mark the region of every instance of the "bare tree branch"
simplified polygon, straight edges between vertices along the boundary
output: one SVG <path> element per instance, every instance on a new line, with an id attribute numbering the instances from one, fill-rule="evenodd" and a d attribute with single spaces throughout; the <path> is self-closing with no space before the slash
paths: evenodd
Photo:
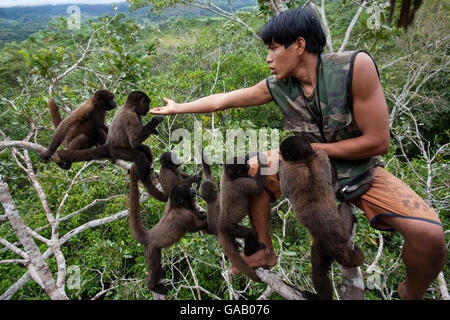
<path id="1" fill-rule="evenodd" d="M 10 194 L 8 186 L 2 177 L 0 177 L 0 201 L 4 207 L 5 213 L 20 241 L 30 262 L 28 269 L 31 274 L 46 292 L 51 299 L 68 299 L 63 288 L 58 288 L 46 263 L 39 249 L 34 242 L 31 236 L 27 231 Z"/>
<path id="2" fill-rule="evenodd" d="M 361 14 L 364 10 L 366 6 L 367 2 L 368 1 L 363 1 L 355 14 L 352 19 L 349 25 L 345 34 L 344 39 L 340 48 L 338 51 L 339 53 L 345 51 L 347 45 L 350 38 L 351 33 L 359 18 Z M 324 2 L 323 0 L 322 3 Z"/>

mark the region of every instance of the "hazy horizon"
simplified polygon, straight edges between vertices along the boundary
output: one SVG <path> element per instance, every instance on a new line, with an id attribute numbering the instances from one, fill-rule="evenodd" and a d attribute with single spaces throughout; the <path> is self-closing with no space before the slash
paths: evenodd
<path id="1" fill-rule="evenodd" d="M 83 4 L 108 4 L 125 2 L 125 0 L 2 0 L 0 3 L 0 8 L 23 7 L 37 6 L 46 5 L 60 5 Z"/>

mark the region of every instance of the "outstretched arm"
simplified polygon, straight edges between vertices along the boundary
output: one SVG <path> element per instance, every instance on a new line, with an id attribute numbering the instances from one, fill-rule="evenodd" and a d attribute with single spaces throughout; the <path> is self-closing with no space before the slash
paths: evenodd
<path id="1" fill-rule="evenodd" d="M 390 138 L 388 109 L 382 87 L 378 78 L 375 66 L 371 58 L 366 53 L 359 53 L 355 59 L 352 87 L 353 103 L 353 111 L 356 123 L 362 134 L 361 136 L 332 143 L 312 143 L 313 150 L 324 150 L 330 158 L 347 159 L 363 159 L 382 154 L 384 154 L 388 151 Z"/>
<path id="2" fill-rule="evenodd" d="M 207 96 L 191 102 L 180 104 L 170 99 L 164 98 L 164 100 L 167 104 L 166 106 L 152 109 L 148 112 L 154 114 L 175 114 L 198 113 L 206 113 L 218 111 L 230 108 L 253 106 L 261 105 L 272 101 L 272 98 L 266 84 L 266 79 L 251 87 L 240 89 L 226 93 L 221 93 Z"/>

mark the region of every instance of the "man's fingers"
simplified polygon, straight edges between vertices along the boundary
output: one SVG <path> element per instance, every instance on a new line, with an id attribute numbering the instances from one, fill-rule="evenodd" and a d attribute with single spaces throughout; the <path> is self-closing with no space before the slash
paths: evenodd
<path id="1" fill-rule="evenodd" d="M 155 108 L 149 110 L 148 114 L 163 114 L 161 115 L 170 114 L 171 112 L 171 107 L 173 107 L 173 104 L 171 104 L 173 101 L 169 99 L 164 97 L 163 100 L 166 104 L 166 106 Z"/>
<path id="2" fill-rule="evenodd" d="M 154 108 L 149 110 L 148 114 L 164 114 L 164 108 L 158 107 L 159 108 Z"/>

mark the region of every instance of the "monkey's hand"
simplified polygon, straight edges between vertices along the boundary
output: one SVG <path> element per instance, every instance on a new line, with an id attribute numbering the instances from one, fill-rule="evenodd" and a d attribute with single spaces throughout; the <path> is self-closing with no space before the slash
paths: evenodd
<path id="1" fill-rule="evenodd" d="M 153 117 L 149 123 L 146 126 L 148 130 L 148 133 L 151 134 L 157 135 L 159 134 L 156 128 L 163 120 L 163 116 L 159 115 L 154 117 Z"/>

